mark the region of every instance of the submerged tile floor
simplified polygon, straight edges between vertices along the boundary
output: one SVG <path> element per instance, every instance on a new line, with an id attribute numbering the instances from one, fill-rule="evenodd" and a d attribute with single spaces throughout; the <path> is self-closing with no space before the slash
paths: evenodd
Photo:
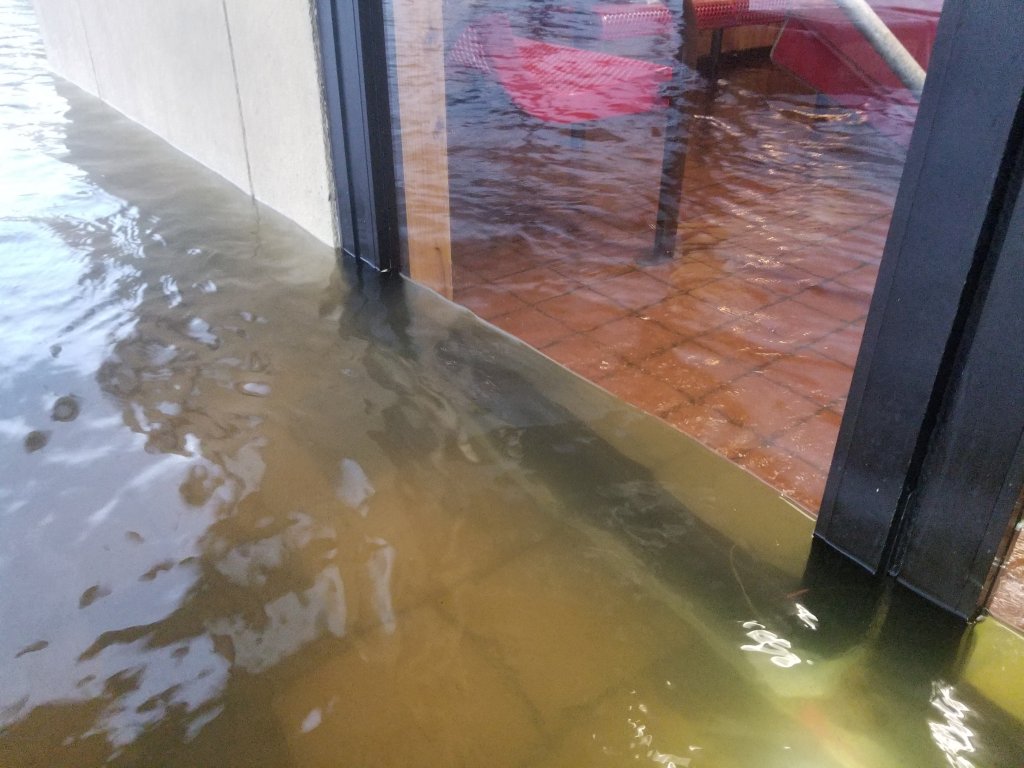
<path id="1" fill-rule="evenodd" d="M 659 119 L 638 117 L 611 136 L 598 132 L 577 148 L 556 133 L 519 119 L 525 137 L 505 149 L 489 147 L 462 100 L 449 109 L 454 222 L 455 300 L 578 374 L 689 435 L 759 477 L 813 515 L 819 507 L 875 283 L 902 168 L 904 149 L 873 131 L 854 112 L 814 110 L 813 97 L 768 64 L 730 72 L 721 92 L 692 122 L 678 244 L 673 260 L 650 260 L 660 149 Z M 502 184 L 497 225 L 483 220 L 490 209 L 473 195 L 488 181 L 478 168 L 488 164 Z M 1009 598 L 1009 577 L 993 602 L 995 612 L 1024 629 L 1024 600 Z M 516 115 L 506 112 L 494 133 L 507 144 Z M 503 96 L 485 90 L 474 98 L 490 102 Z M 1009 567 L 1024 561 L 1020 546 Z"/>
<path id="2" fill-rule="evenodd" d="M 765 93 L 794 87 L 777 73 L 756 69 L 738 73 L 702 119 L 695 120 L 686 170 L 680 240 L 674 259 L 654 263 L 649 258 L 654 191 L 651 173 L 659 161 L 660 141 L 646 141 L 635 157 L 613 157 L 621 173 L 634 173 L 626 193 L 639 199 L 633 221 L 610 221 L 606 217 L 622 196 L 603 190 L 585 205 L 555 205 L 553 212 L 523 211 L 539 218 L 573 217 L 571 225 L 582 237 L 493 240 L 486 245 L 456 243 L 455 300 L 577 373 L 688 434 L 767 481 L 812 513 L 819 505 L 889 223 L 899 175 L 900 148 L 882 146 L 887 163 L 869 163 L 861 170 L 848 161 L 833 178 L 836 162 L 827 158 L 813 169 L 815 123 L 800 119 L 781 120 Z M 589 189 L 585 163 L 611 160 L 599 138 L 579 149 L 570 182 Z M 737 125 L 752 138 L 747 155 L 728 148 L 726 138 Z M 846 133 L 842 144 L 861 140 L 864 155 L 878 152 L 879 137 Z M 777 157 L 767 154 L 766 142 L 783 146 Z M 787 141 L 809 156 L 795 161 Z M 557 184 L 554 170 L 533 171 Z"/>

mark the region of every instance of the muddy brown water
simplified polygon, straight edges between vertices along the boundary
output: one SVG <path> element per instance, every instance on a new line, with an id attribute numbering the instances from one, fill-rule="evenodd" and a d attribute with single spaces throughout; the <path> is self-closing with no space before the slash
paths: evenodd
<path id="1" fill-rule="evenodd" d="M 774 494 L 675 432 L 651 430 L 649 420 L 430 293 L 335 262 L 334 254 L 100 103 L 48 75 L 29 4 L 5 1 L 0 19 L 3 157 L 0 281 L 0 442 L 0 766 L 619 766 L 1007 766 L 1023 752 L 1019 730 L 960 679 L 960 631 L 900 596 L 880 593 L 815 554 L 809 565 L 755 552 L 709 523 L 720 511 L 756 531 L 780 507 Z M 681 455 L 679 473 L 710 466 L 699 515 L 649 466 L 622 451 L 631 440 Z M 585 419 L 572 407 L 573 398 L 591 403 Z M 804 537 L 807 523 L 794 513 L 792 526 Z"/>

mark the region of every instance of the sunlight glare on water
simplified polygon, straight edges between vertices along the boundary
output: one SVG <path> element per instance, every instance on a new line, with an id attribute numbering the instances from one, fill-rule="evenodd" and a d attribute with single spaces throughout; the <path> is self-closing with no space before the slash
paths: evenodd
<path id="1" fill-rule="evenodd" d="M 1001 764 L 1021 746 L 1020 735 L 958 678 L 936 625 L 928 633 L 876 621 L 853 589 L 762 562 L 687 511 L 647 468 L 616 451 L 594 430 L 543 394 L 568 374 L 427 292 L 337 265 L 327 249 L 111 110 L 47 73 L 29 3 L 7 0 L 0 6 L 2 185 L 0 304 L 0 682 L 0 766 L 623 766 L 900 766 Z M 579 381 L 580 399 L 598 397 L 609 419 L 647 422 Z M 753 515 L 774 497 L 754 494 Z M 709 456 L 693 444 L 693 463 Z"/>

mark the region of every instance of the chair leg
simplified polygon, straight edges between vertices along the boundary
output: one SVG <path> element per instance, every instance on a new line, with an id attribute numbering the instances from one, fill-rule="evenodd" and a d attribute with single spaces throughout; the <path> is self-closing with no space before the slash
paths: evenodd
<path id="1" fill-rule="evenodd" d="M 713 91 L 717 87 L 717 83 L 719 67 L 722 50 L 724 30 L 723 28 L 717 28 L 712 31 L 709 70 L 708 74 L 709 84 L 709 89 Z"/>
<path id="2" fill-rule="evenodd" d="M 572 149 L 577 151 L 582 149 L 585 138 L 586 129 L 585 125 L 581 123 L 571 125 L 570 130 L 570 145 Z"/>
<path id="3" fill-rule="evenodd" d="M 658 205 L 653 246 L 650 261 L 655 262 L 672 259 L 675 254 L 678 226 L 681 215 L 683 181 L 691 128 L 693 109 L 691 94 L 685 87 L 685 73 L 682 66 L 678 66 L 674 86 L 669 95 L 663 159 L 659 181 Z"/>

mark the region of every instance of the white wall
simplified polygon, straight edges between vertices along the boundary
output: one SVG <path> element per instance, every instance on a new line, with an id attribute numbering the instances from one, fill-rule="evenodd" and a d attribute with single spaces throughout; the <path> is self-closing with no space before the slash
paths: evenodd
<path id="1" fill-rule="evenodd" d="M 330 189 L 329 153 L 321 97 L 310 0 L 34 0 L 50 63 L 55 71 L 106 102 L 331 245 L 338 245 Z"/>

